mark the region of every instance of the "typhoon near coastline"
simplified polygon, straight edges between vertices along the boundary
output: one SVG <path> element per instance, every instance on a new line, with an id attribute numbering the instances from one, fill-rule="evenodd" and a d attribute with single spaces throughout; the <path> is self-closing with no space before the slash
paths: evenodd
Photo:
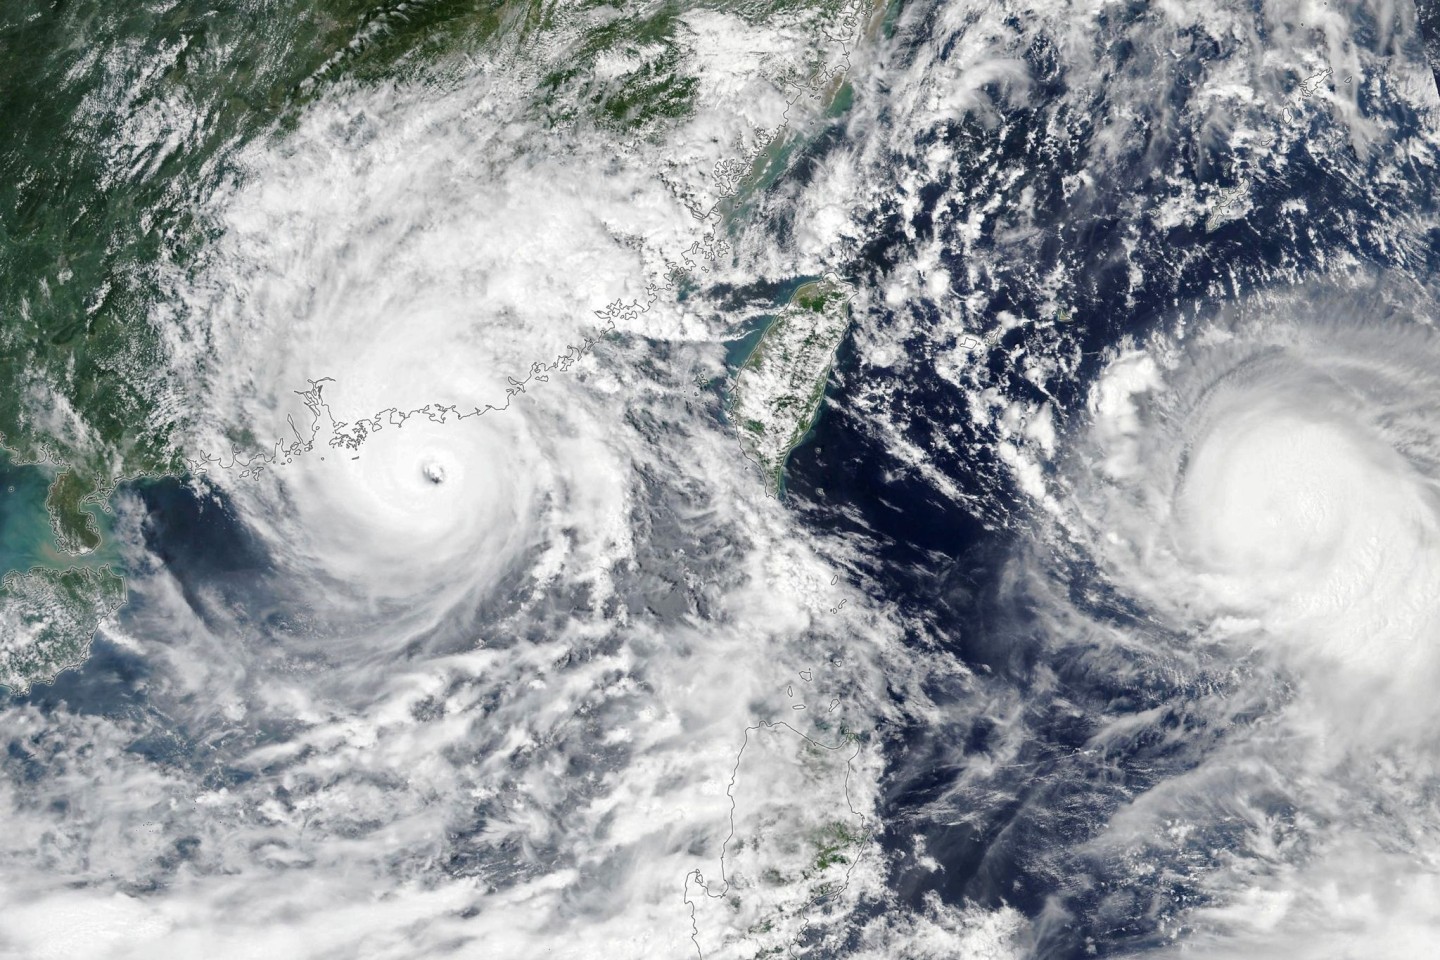
<path id="1" fill-rule="evenodd" d="M 0 12 L 0 844 L 0 956 L 22 958 L 856 958 L 1406 958 L 1440 955 L 1440 716 L 1440 374 L 1440 7 L 1411 0 L 1223 0 L 1202 4 L 1052 0 L 515 0 L 12 0 Z"/>

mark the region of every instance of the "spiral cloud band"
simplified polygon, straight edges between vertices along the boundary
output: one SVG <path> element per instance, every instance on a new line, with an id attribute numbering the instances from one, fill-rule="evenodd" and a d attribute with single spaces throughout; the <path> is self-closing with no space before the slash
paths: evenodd
<path id="1" fill-rule="evenodd" d="M 1317 288 L 1267 294 L 1233 309 L 1197 315 L 1113 351 L 1091 387 L 1086 412 L 1046 471 L 1046 487 L 1035 502 L 1049 519 L 1046 543 L 1066 561 L 1045 576 L 1079 577 L 1089 597 L 1102 590 L 1137 618 L 1127 631 L 1099 627 L 1118 670 L 1127 650 L 1172 670 L 1184 689 L 1219 689 L 1189 708 L 1224 735 L 1190 762 L 1189 772 L 1115 816 L 1091 848 L 1120 850 L 1143 834 L 1169 831 L 1181 851 L 1188 831 L 1250 822 L 1244 843 L 1223 857 L 1224 869 L 1192 868 L 1206 904 L 1184 912 L 1201 955 L 1250 955 L 1349 956 L 1335 938 L 1343 927 L 1365 942 L 1433 946 L 1423 920 L 1398 922 L 1411 909 L 1386 905 L 1389 888 L 1423 889 L 1429 874 L 1397 863 L 1397 855 L 1422 864 L 1440 852 L 1428 796 L 1439 757 L 1429 734 L 1437 717 L 1433 693 L 1440 676 L 1440 494 L 1440 426 L 1432 416 L 1440 397 L 1440 341 L 1429 321 L 1429 300 L 1378 279 L 1375 293 Z M 1075 618 L 1049 593 L 1054 616 Z"/>
<path id="2" fill-rule="evenodd" d="M 1367 328 L 1359 318 L 1238 319 L 1195 335 L 1188 344 L 1131 352 L 1117 358 L 1103 375 L 1093 397 L 1094 428 L 1082 456 L 1096 456 L 1101 470 L 1075 484 L 1076 513 L 1094 526 L 1104 561 L 1118 581 L 1137 583 L 1150 602 L 1219 634 L 1259 634 L 1305 664 L 1400 679 L 1436 665 L 1427 640 L 1440 624 L 1440 598 L 1413 589 L 1414 581 L 1433 579 L 1440 566 L 1434 464 L 1440 438 L 1426 420 L 1435 380 L 1425 364 L 1439 349 L 1427 328 Z"/>

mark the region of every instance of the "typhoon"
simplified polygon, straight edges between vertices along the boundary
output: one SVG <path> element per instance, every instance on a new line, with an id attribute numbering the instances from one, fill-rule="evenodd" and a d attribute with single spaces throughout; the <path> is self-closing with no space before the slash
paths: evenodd
<path id="1" fill-rule="evenodd" d="M 1435 11 L 1389 0 L 1179 3 L 968 0 L 554 4 L 308 0 L 143 3 L 126 12 L 82 0 L 0 11 L 0 685 L 0 956 L 30 958 L 796 958 L 1042 960 L 1158 957 L 1407 960 L 1440 952 L 1440 284 L 1440 101 L 1423 37 Z"/>
<path id="2" fill-rule="evenodd" d="M 1256 299 L 1196 318 L 1113 353 L 1089 393 L 1086 421 L 1061 456 L 1042 509 L 1054 519 L 1042 538 L 1087 597 L 1063 604 L 1069 616 L 1092 622 L 1098 610 L 1122 604 L 1133 616 L 1101 626 L 1095 657 L 1127 659 L 1138 651 L 1198 687 L 1184 722 L 1209 731 L 1186 746 L 1187 769 L 1116 817 L 1089 844 L 1129 860 L 1145 847 L 1165 849 L 1194 890 L 1197 906 L 1176 911 L 1190 952 L 1202 956 L 1400 956 L 1427 952 L 1437 943 L 1425 864 L 1435 856 L 1434 774 L 1437 607 L 1434 596 L 1437 509 L 1433 302 L 1405 299 L 1393 278 L 1378 278 L 1391 304 L 1366 291 L 1310 289 Z M 1087 751 L 1138 733 L 1130 723 L 1112 722 Z M 1206 834 L 1233 836 L 1221 851 L 1203 852 Z"/>

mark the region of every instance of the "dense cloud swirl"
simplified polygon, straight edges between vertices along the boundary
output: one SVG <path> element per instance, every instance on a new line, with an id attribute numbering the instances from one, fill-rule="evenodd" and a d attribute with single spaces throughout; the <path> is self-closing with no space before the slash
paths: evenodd
<path id="1" fill-rule="evenodd" d="M 1423 889 L 1434 881 L 1425 864 L 1438 853 L 1434 805 L 1434 686 L 1440 679 L 1440 601 L 1425 587 L 1440 569 L 1440 434 L 1432 417 L 1440 392 L 1429 298 L 1383 276 L 1367 294 L 1315 287 L 1257 296 L 1235 307 L 1211 307 L 1113 352 L 1089 393 L 1088 412 L 1062 444 L 1037 504 L 1051 561 L 1025 564 L 1029 595 L 1054 622 L 1088 623 L 1076 641 L 1099 644 L 1091 657 L 1106 673 L 1133 670 L 1137 657 L 1171 673 L 1193 728 L 1211 730 L 1212 742 L 1191 734 L 1181 773 L 1118 808 L 1080 855 L 1130 859 L 1143 849 L 1175 870 L 1196 906 L 1179 896 L 1166 905 L 1203 955 L 1346 957 L 1363 942 L 1387 955 L 1436 947 L 1434 927 L 1386 891 Z M 1115 718 L 1102 742 L 1137 735 L 1164 714 L 1140 724 Z M 1214 859 L 1191 846 L 1204 837 L 1232 839 Z M 1057 578 L 1072 583 L 1070 598 L 1038 585 Z"/>
<path id="2" fill-rule="evenodd" d="M 1432 641 L 1440 629 L 1440 602 L 1413 585 L 1435 578 L 1440 508 L 1436 487 L 1440 442 L 1431 414 L 1440 386 L 1433 372 L 1438 345 L 1424 317 L 1376 319 L 1374 306 L 1357 297 L 1294 295 L 1261 297 L 1228 315 L 1197 322 L 1179 339 L 1164 338 L 1116 354 L 1090 393 L 1091 422 L 1061 467 L 1062 483 L 1051 500 L 1071 536 L 1094 546 L 1101 569 L 1118 585 L 1201 640 L 1260 649 L 1320 680 L 1330 678 L 1372 692 L 1372 682 L 1402 687 L 1418 708 L 1440 669 L 1440 653 Z"/>
<path id="3" fill-rule="evenodd" d="M 283 120 L 199 158 L 202 187 L 166 189 L 199 239 L 152 262 L 153 431 L 191 471 L 121 483 L 106 533 L 130 591 L 82 668 L 6 702 L 0 768 L 0 955 L 21 958 L 732 958 L 1070 960 L 1088 956 L 1347 960 L 1440 955 L 1440 401 L 1437 99 L 1405 6 L 1382 0 L 1081 4 L 1060 0 L 934 0 L 927 3 L 505 9 L 506 41 L 417 76 L 318 81 L 465 4 L 400 4 L 296 92 Z M 49 392 L 30 403 L 57 424 L 70 416 Z M 200 43 L 164 54 L 183 69 Z"/>
<path id="4" fill-rule="evenodd" d="M 896 625 L 857 585 L 854 544 L 812 535 L 758 482 L 711 398 L 695 400 L 694 371 L 721 368 L 724 349 L 669 291 L 665 301 L 643 281 L 697 229 L 692 214 L 644 168 L 594 179 L 600 149 L 575 138 L 534 136 L 546 149 L 507 148 L 505 84 L 480 77 L 447 99 L 381 89 L 320 106 L 286 140 L 253 148 L 242 176 L 208 210 L 220 229 L 200 268 L 172 276 L 173 298 L 159 319 L 175 342 L 177 375 L 204 404 L 188 423 L 199 477 L 134 491 L 121 503 L 119 536 L 127 546 L 131 602 L 92 666 L 13 712 L 18 778 L 30 757 L 53 760 L 40 777 L 3 787 L 12 818 L 0 948 L 26 956 L 279 956 L 411 956 L 464 949 L 498 957 L 690 956 L 702 938 L 686 899 L 688 874 L 717 875 L 732 816 L 729 777 L 757 717 L 786 721 L 769 752 L 751 751 L 740 786 L 762 801 L 765 783 L 790 785 L 795 795 L 763 816 L 764 826 L 799 838 L 758 860 L 736 889 L 771 874 L 795 878 L 754 902 L 774 946 L 786 948 L 824 911 L 816 935 L 837 936 L 861 895 L 879 896 L 885 860 L 877 846 L 834 871 L 847 885 L 820 903 L 800 881 L 824 836 L 868 842 L 881 763 L 877 725 L 886 714 L 878 663 L 895 654 Z M 703 941 L 724 957 L 744 932 L 724 901 L 704 921 Z M 821 771 L 807 766 L 811 742 L 840 759 Z M 63 801 L 77 776 L 92 783 L 86 803 Z M 57 937 L 54 927 L 73 914 L 92 921 Z M 68 698 L 97 704 L 95 715 L 71 715 Z M 688 322 L 702 342 L 676 335 Z M 827 790 L 825 806 L 800 800 Z"/>
<path id="5" fill-rule="evenodd" d="M 617 239 L 617 231 L 646 232 L 664 208 L 636 212 L 619 201 L 634 184 L 619 177 L 606 181 L 617 205 L 583 202 L 569 189 L 573 160 L 490 155 L 472 168 L 455 160 L 503 129 L 507 88 L 477 79 L 475 96 L 488 98 L 492 113 L 469 109 L 458 95 L 396 124 L 395 94 L 381 94 L 319 114 L 276 155 L 256 150 L 243 185 L 217 203 L 216 217 L 229 228 L 209 255 L 210 269 L 181 286 L 179 329 L 206 349 L 193 362 L 213 399 L 193 444 L 217 460 L 211 475 L 232 491 L 277 555 L 295 571 L 339 591 L 336 605 L 412 610 L 422 597 L 433 622 L 465 591 L 482 597 L 525 551 L 557 546 L 554 524 L 567 526 L 592 575 L 624 555 L 625 471 L 615 453 L 597 439 L 594 407 L 563 397 L 606 326 L 596 311 L 627 295 L 636 303 L 641 260 Z M 584 534 L 593 529 L 609 531 L 596 543 Z"/>

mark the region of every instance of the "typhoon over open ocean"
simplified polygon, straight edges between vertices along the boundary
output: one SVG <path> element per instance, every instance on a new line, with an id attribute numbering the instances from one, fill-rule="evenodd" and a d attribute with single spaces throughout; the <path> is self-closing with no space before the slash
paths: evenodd
<path id="1" fill-rule="evenodd" d="M 0 958 L 760 958 L 1067 960 L 1085 957 L 1379 960 L 1440 956 L 1440 94 L 1440 6 L 1408 0 L 794 0 L 529 3 L 474 0 L 11 0 L 0 15 Z"/>

